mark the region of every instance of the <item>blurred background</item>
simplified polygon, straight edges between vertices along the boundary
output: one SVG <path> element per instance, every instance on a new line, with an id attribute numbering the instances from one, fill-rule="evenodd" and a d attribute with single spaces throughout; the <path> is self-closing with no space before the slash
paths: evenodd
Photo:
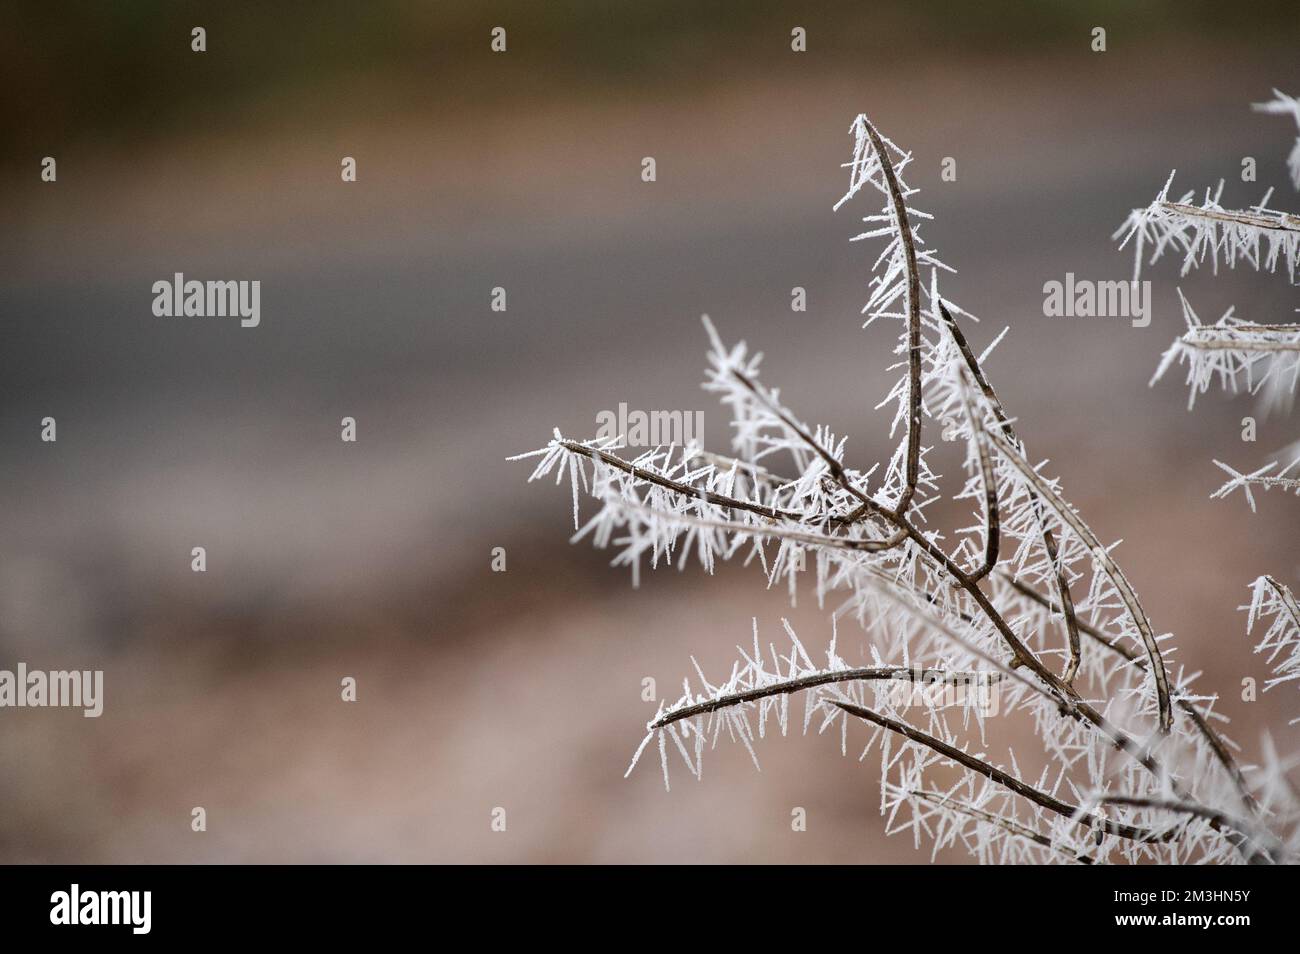
<path id="1" fill-rule="evenodd" d="M 1294 692 L 1241 702 L 1241 679 L 1262 677 L 1238 609 L 1258 573 L 1300 579 L 1300 505 L 1292 498 L 1207 500 L 1222 478 L 1211 458 L 1254 468 L 1300 435 L 1296 418 L 1261 420 L 1257 444 L 1239 439 L 1251 399 L 1208 394 L 1189 415 L 1179 378 L 1146 387 L 1160 354 L 1182 327 L 1175 286 L 1211 321 L 1230 305 L 1252 320 L 1285 321 L 1300 303 L 1284 275 L 1179 275 L 1172 260 L 1153 267 L 1153 323 L 1043 317 L 1044 281 L 1130 278 L 1133 258 L 1109 237 L 1178 168 L 1177 186 L 1201 189 L 1227 177 L 1224 205 L 1252 204 L 1276 184 L 1275 208 L 1300 206 L 1283 166 L 1297 130 L 1248 104 L 1300 88 L 1294 2 L 781 4 L 318 2 L 310 4 L 9 3 L 0 8 L 0 318 L 0 667 L 104 669 L 105 711 L 96 721 L 75 710 L 0 709 L 0 862 L 930 861 L 909 837 L 884 838 L 875 771 L 822 738 L 767 740 L 760 774 L 740 747 L 719 750 L 700 784 L 684 776 L 665 794 L 654 760 L 621 777 L 655 704 L 640 699 L 645 676 L 673 698 L 694 654 L 708 674 L 728 669 L 754 618 L 773 641 L 787 615 L 810 647 L 824 648 L 830 627 L 808 592 L 795 608 L 754 569 L 650 573 L 639 589 L 599 551 L 572 545 L 568 496 L 505 457 L 543 445 L 553 428 L 589 436 L 601 409 L 703 409 L 705 443 L 725 451 L 728 418 L 699 391 L 705 344 L 699 314 L 769 355 L 764 375 L 804 417 L 851 435 L 848 456 L 861 467 L 889 452 L 886 417 L 871 410 L 888 387 L 889 331 L 859 328 L 873 248 L 849 242 L 866 207 L 830 208 L 845 190 L 850 120 L 861 110 L 917 158 L 909 177 L 934 220 L 921 232 L 958 271 L 944 291 L 984 321 L 967 332 L 978 349 L 1012 326 L 987 370 L 1026 439 L 1105 541 L 1112 540 L 1158 631 L 1178 633 L 1176 660 L 1218 691 L 1248 763 L 1268 728 L 1294 749 Z M 154 317 L 151 284 L 172 277 L 261 280 L 262 323 Z M 342 677 L 358 679 L 358 703 L 340 702 Z M 1240 182 L 1242 157 L 1258 160 L 1258 183 Z M 190 571 L 191 547 L 207 548 L 207 573 Z M 340 441 L 341 417 L 357 419 L 357 443 Z M 190 832 L 192 807 L 207 809 L 208 832 Z M 39 440 L 44 416 L 57 418 L 57 444 Z M 43 156 L 57 158 L 57 183 L 40 181 Z M 808 312 L 790 311 L 794 285 L 807 288 Z M 342 157 L 356 157 L 357 182 L 340 182 Z M 490 51 L 492 27 L 507 29 L 507 53 Z M 495 806 L 507 808 L 508 832 L 489 831 Z M 657 182 L 640 181 L 642 157 L 656 157 Z M 493 286 L 508 290 L 508 311 L 489 309 Z M 207 52 L 190 51 L 192 27 L 207 29 Z M 792 807 L 807 809 L 808 831 L 791 832 Z M 807 53 L 790 51 L 793 27 L 807 29 Z M 491 572 L 491 548 L 506 548 L 507 572 Z M 1092 27 L 1106 28 L 1107 52 L 1091 51 Z M 957 181 L 940 181 L 942 158 L 956 159 Z"/>

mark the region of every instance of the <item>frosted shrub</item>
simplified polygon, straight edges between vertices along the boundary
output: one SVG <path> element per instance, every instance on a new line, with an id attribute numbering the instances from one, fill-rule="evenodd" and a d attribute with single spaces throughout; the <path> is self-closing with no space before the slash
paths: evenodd
<path id="1" fill-rule="evenodd" d="M 615 550 L 614 564 L 630 567 L 635 583 L 643 566 L 697 562 L 706 571 L 731 558 L 759 565 L 772 585 L 809 578 L 820 605 L 834 604 L 828 647 L 812 652 L 787 623 L 778 646 L 754 631 L 729 672 L 710 678 L 697 666 L 677 701 L 659 707 L 628 769 L 653 752 L 668 787 L 674 762 L 699 779 L 705 754 L 724 740 L 740 743 L 757 763 L 759 742 L 768 731 L 815 730 L 880 765 L 880 808 L 892 832 L 907 832 L 933 850 L 960 844 L 983 862 L 1290 862 L 1300 850 L 1300 805 L 1276 760 L 1260 767 L 1239 766 L 1212 693 L 1194 687 L 1195 671 L 1177 660 L 1171 636 L 1156 631 L 1116 559 L 1030 454 L 983 369 L 996 340 L 977 355 L 958 319 L 971 316 L 940 294 L 939 277 L 949 270 L 920 236 L 914 190 L 902 178 L 911 158 L 860 115 L 854 122 L 848 189 L 836 209 L 862 196 L 881 200 L 853 241 L 879 241 L 865 308 L 867 323 L 895 326 L 898 379 L 879 406 L 891 408 L 897 445 L 888 459 L 864 469 L 849 462 L 846 437 L 802 420 L 760 376 L 760 355 L 725 341 L 705 318 L 711 348 L 704 386 L 731 410 L 732 440 L 728 454 L 672 445 L 629 455 L 620 439 L 578 440 L 560 435 L 524 457 L 537 459 L 532 478 L 569 482 L 577 539 Z M 975 507 L 976 523 L 951 537 L 927 526 L 924 514 L 944 492 L 923 440 L 928 421 L 964 446 L 964 474 L 950 492 Z M 898 687 L 919 683 L 931 686 L 984 685 L 997 691 L 997 707 L 926 704 Z M 1266 639 L 1268 653 L 1294 661 L 1300 626 L 1293 618 Z M 863 628 L 867 658 L 844 658 L 837 634 L 843 620 Z M 1037 752 L 1017 752 L 1007 743 L 1025 722 L 1036 731 Z M 582 498 L 594 498 L 595 511 L 583 519 Z"/>

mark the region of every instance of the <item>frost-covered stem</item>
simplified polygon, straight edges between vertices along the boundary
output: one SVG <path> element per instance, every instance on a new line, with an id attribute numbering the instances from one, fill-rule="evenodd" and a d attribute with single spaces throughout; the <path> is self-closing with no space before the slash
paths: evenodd
<path id="1" fill-rule="evenodd" d="M 557 442 L 567 450 L 606 464 L 642 480 L 694 499 L 700 499 L 719 506 L 747 511 L 771 519 L 804 520 L 801 514 L 761 505 L 693 487 L 634 464 L 606 451 L 590 447 L 574 441 L 563 439 Z"/>
<path id="2" fill-rule="evenodd" d="M 871 667 L 825 672 L 778 682 L 762 687 L 724 695 L 699 703 L 668 711 L 648 727 L 652 730 L 660 729 L 681 720 L 781 694 L 790 694 L 824 685 L 853 681 L 906 681 L 926 683 L 943 682 L 949 684 L 963 684 L 975 679 L 1001 679 L 1000 672 L 955 672 L 939 669 L 916 669 L 905 667 Z"/>
<path id="3" fill-rule="evenodd" d="M 1262 338 L 1240 337 L 1223 338 L 1221 329 L 1210 327 L 1193 329 L 1182 336 L 1181 343 L 1188 348 L 1201 351 L 1237 351 L 1251 353 L 1300 352 L 1300 325 L 1242 325 L 1231 326 L 1231 333 L 1244 332 L 1295 334 L 1295 340 L 1273 340 Z"/>
<path id="4" fill-rule="evenodd" d="M 904 199 L 883 141 L 866 115 L 860 115 L 860 119 L 880 161 L 882 173 L 892 203 L 896 229 L 903 249 L 907 274 L 908 363 L 909 369 L 909 417 L 908 421 L 906 483 L 894 511 L 900 517 L 906 514 L 918 482 L 922 423 L 921 380 L 921 346 L 920 279 L 914 242 Z"/>
<path id="5" fill-rule="evenodd" d="M 1263 323 L 1243 322 L 1233 327 L 1242 330 L 1267 332 L 1271 333 L 1282 332 L 1293 332 L 1300 331 L 1300 324 L 1292 322 L 1274 323 Z"/>
<path id="6" fill-rule="evenodd" d="M 1227 827 L 1243 830 L 1245 826 L 1242 822 L 1235 821 L 1225 813 L 1199 805 L 1170 799 L 1161 799 L 1142 796 L 1111 794 L 1098 795 L 1094 800 L 1101 804 L 1110 804 L 1166 810 L 1204 818 L 1217 830 Z"/>
<path id="7" fill-rule="evenodd" d="M 1069 804 L 1024 782 L 1012 775 L 956 747 L 908 725 L 856 704 L 836 701 L 833 704 L 845 712 L 889 730 L 927 747 L 944 757 L 1018 794 L 1041 807 L 1070 819 L 1091 830 L 1099 829 L 1118 837 L 1145 842 L 1170 841 L 1170 835 L 1160 835 L 1139 827 L 1114 822 L 1086 812 L 1081 807 Z"/>
<path id="8" fill-rule="evenodd" d="M 1059 552 L 1054 534 L 1043 518 L 1042 502 L 1031 486 L 1029 496 L 1048 558 L 1053 567 L 1062 613 L 1065 620 L 1070 657 L 1063 678 L 1066 683 L 1072 684 L 1082 662 L 1078 623 L 1069 584 L 1059 560 Z M 990 406 L 999 424 L 1010 440 L 1018 442 L 1014 429 L 1002 405 L 959 326 L 942 301 L 939 301 L 939 310 L 971 374 Z"/>
<path id="9" fill-rule="evenodd" d="M 1279 213 L 1279 218 L 1271 218 L 1234 210 L 1206 209 L 1184 203 L 1167 201 L 1158 203 L 1162 208 L 1188 218 L 1213 220 L 1238 224 L 1260 229 L 1287 232 L 1300 231 L 1300 217 L 1285 213 Z"/>
<path id="10" fill-rule="evenodd" d="M 950 808 L 969 817 L 992 824 L 1020 837 L 1052 850 L 1073 861 L 1083 864 L 1093 864 L 1092 859 L 1084 855 L 1078 855 L 1058 846 L 1048 837 L 1014 820 L 985 811 L 940 793 L 918 790 L 910 790 L 910 795 L 943 807 Z"/>
<path id="11" fill-rule="evenodd" d="M 1016 467 L 1027 482 L 1034 486 L 1056 513 L 1088 547 L 1099 566 L 1111 581 L 1129 613 L 1145 645 L 1156 690 L 1161 731 L 1166 734 L 1172 729 L 1172 711 L 1167 673 L 1152 628 L 1132 588 L 1121 570 L 1090 529 L 1069 506 L 1065 504 L 1024 459 L 1020 452 L 1002 436 L 988 431 L 990 437 L 1003 453 L 1007 460 Z"/>
<path id="12" fill-rule="evenodd" d="M 731 521 L 697 517 L 686 514 L 675 514 L 670 518 L 675 522 L 757 537 L 766 536 L 797 541 L 811 546 L 874 553 L 892 549 L 908 537 L 904 531 L 899 531 L 885 540 L 872 540 L 840 536 L 829 536 L 824 534 L 777 526 L 759 526 Z M 618 500 L 614 505 L 652 515 L 656 512 L 653 507 Z"/>

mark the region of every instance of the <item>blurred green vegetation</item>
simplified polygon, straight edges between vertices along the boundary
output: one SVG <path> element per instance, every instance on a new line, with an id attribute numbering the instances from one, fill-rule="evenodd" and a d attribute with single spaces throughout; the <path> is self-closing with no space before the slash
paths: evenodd
<path id="1" fill-rule="evenodd" d="M 0 8 L 0 100 L 5 154 L 62 146 L 88 138 L 106 146 L 130 144 L 200 120 L 227 122 L 230 113 L 256 113 L 274 104 L 297 106 L 296 121 L 309 121 L 313 110 L 336 106 L 349 89 L 383 90 L 386 109 L 448 103 L 584 90 L 617 95 L 638 84 L 698 83 L 762 71 L 787 51 L 791 26 L 808 28 L 811 52 L 822 65 L 958 55 L 1042 55 L 1067 44 L 1085 42 L 1092 25 L 1107 26 L 1112 54 L 1164 47 L 1198 37 L 1236 44 L 1296 42 L 1300 11 L 1295 0 L 1255 0 L 1250 4 L 1205 0 L 1094 0 L 1018 0 L 792 3 L 788 0 L 613 2 L 590 0 L 378 0 L 271 3 L 132 0 L 44 3 L 11 0 Z M 489 29 L 498 24 L 509 30 L 510 54 L 489 64 Z M 208 30 L 208 52 L 200 56 L 190 51 L 190 29 L 196 25 Z"/>

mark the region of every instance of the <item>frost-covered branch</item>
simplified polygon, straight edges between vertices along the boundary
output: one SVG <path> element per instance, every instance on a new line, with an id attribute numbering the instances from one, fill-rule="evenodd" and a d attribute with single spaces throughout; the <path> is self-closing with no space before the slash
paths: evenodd
<path id="1" fill-rule="evenodd" d="M 1222 180 L 1213 194 L 1207 189 L 1203 201 L 1194 205 L 1194 192 L 1189 191 L 1173 202 L 1168 196 L 1174 176 L 1173 172 L 1154 201 L 1145 208 L 1133 210 L 1113 238 L 1123 237 L 1120 248 L 1134 241 L 1134 281 L 1139 280 L 1145 247 L 1151 246 L 1150 264 L 1169 251 L 1182 255 L 1182 275 L 1208 261 L 1216 274 L 1220 262 L 1234 268 L 1241 262 L 1257 270 L 1275 271 L 1281 264 L 1294 284 L 1300 257 L 1300 216 L 1266 208 L 1272 194 L 1271 188 L 1258 205 L 1246 210 L 1230 210 L 1220 204 L 1224 184 Z"/>
<path id="2" fill-rule="evenodd" d="M 820 670 L 748 689 L 720 694 L 702 701 L 670 709 L 651 723 L 650 729 L 660 729 L 670 724 L 699 715 L 773 696 L 790 694 L 833 683 L 859 681 L 883 681 L 904 682 L 926 685 L 938 684 L 964 686 L 981 679 L 995 680 L 1001 677 L 998 673 L 961 672 L 957 673 L 936 669 L 912 669 L 901 667 L 860 667 L 840 670 Z"/>
<path id="3" fill-rule="evenodd" d="M 1300 324 L 1257 324 L 1235 318 L 1231 308 L 1213 325 L 1204 325 L 1179 288 L 1178 291 L 1187 331 L 1173 342 L 1163 355 L 1150 383 L 1154 385 L 1175 362 L 1187 367 L 1186 383 L 1189 387 L 1188 409 L 1192 409 L 1197 395 L 1204 393 L 1216 382 L 1226 391 L 1244 390 L 1253 395 L 1260 395 L 1264 411 L 1289 411 L 1300 379 Z"/>
<path id="4" fill-rule="evenodd" d="M 1278 467 L 1279 461 L 1274 461 L 1252 472 L 1243 473 L 1216 459 L 1214 463 L 1231 477 L 1211 495 L 1211 499 L 1223 499 L 1236 490 L 1242 490 L 1253 513 L 1257 511 L 1253 490 L 1267 491 L 1274 488 L 1300 496 L 1300 476 L 1286 476 L 1300 465 L 1300 456 L 1290 464 L 1275 473 L 1273 469 Z"/>

